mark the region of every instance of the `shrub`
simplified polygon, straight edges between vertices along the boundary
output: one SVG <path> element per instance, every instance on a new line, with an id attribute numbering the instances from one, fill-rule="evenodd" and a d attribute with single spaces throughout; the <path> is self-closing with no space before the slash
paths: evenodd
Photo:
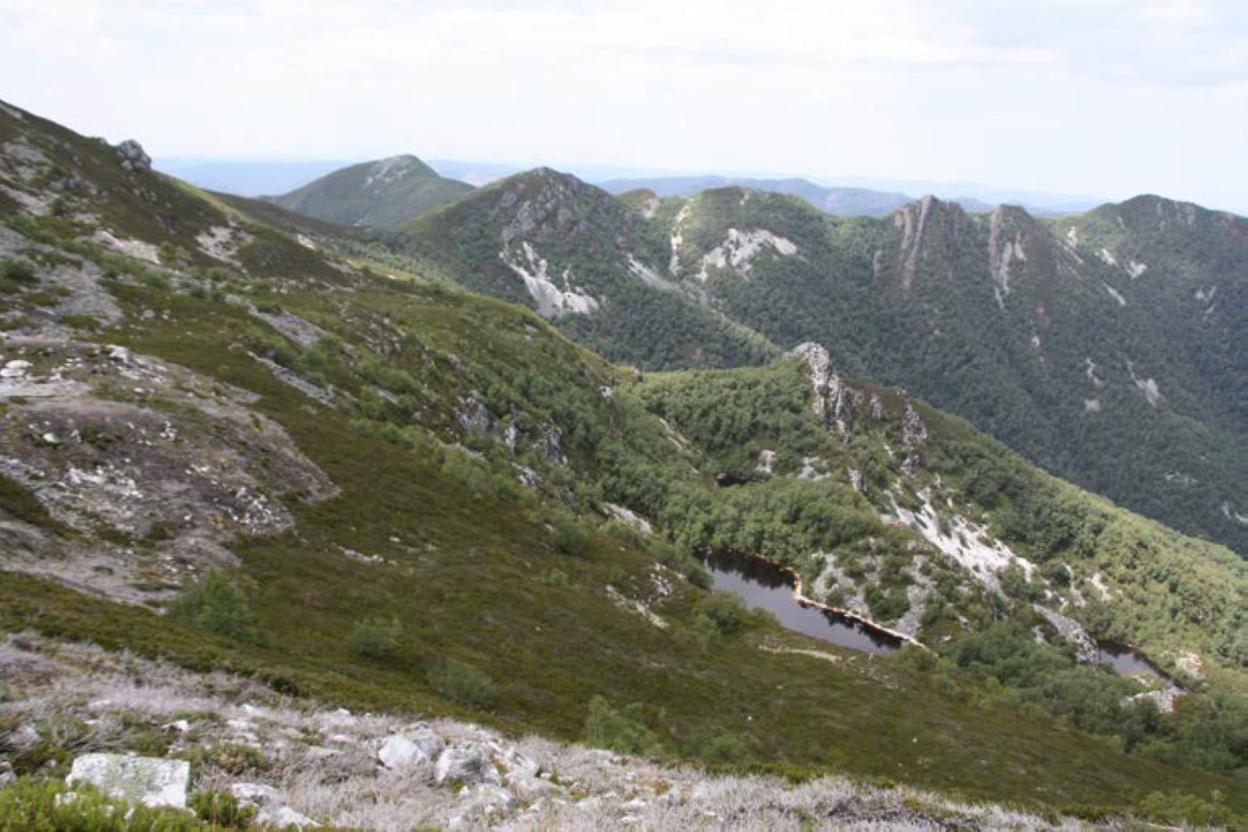
<path id="1" fill-rule="evenodd" d="M 660 756 L 663 752 L 663 748 L 656 734 L 647 727 L 642 716 L 642 706 L 638 703 L 631 704 L 620 711 L 613 708 L 607 700 L 599 695 L 590 700 L 584 728 L 584 741 L 591 746 L 608 749 L 621 753 L 649 756 Z"/>
<path id="2" fill-rule="evenodd" d="M 570 579 L 567 573 L 562 570 L 555 568 L 551 568 L 544 576 L 542 581 L 546 586 L 553 587 L 565 587 L 569 585 Z"/>
<path id="3" fill-rule="evenodd" d="M 754 758 L 754 748 L 752 739 L 748 735 L 721 729 L 703 733 L 695 742 L 696 754 L 708 762 L 726 765 L 741 765 L 751 762 Z"/>
<path id="4" fill-rule="evenodd" d="M 470 707 L 489 708 L 497 702 L 499 693 L 497 684 L 487 673 L 469 664 L 448 658 L 437 663 L 429 673 L 428 682 L 435 691 L 449 699 Z"/>
<path id="5" fill-rule="evenodd" d="M 229 793 L 202 791 L 190 795 L 189 807 L 199 819 L 217 828 L 232 829 L 248 829 L 256 814 L 255 808 L 240 805 L 239 800 Z"/>
<path id="6" fill-rule="evenodd" d="M 710 572 L 702 564 L 694 562 L 690 565 L 685 573 L 686 579 L 694 586 L 704 590 L 710 590 L 713 585 L 713 578 Z"/>
<path id="7" fill-rule="evenodd" d="M 22 283 L 30 283 L 35 281 L 36 277 L 34 266 L 28 260 L 16 258 L 0 261 L 0 273 L 6 280 Z"/>
<path id="8" fill-rule="evenodd" d="M 556 549 L 565 555 L 582 556 L 587 551 L 589 540 L 589 535 L 581 525 L 572 519 L 560 519 L 555 525 L 551 540 Z"/>
<path id="9" fill-rule="evenodd" d="M 379 617 L 371 617 L 355 622 L 348 638 L 349 647 L 355 653 L 366 658 L 377 659 L 387 658 L 394 652 L 402 632 L 402 626 L 397 618 L 387 619 Z"/>
<path id="10" fill-rule="evenodd" d="M 193 770 L 197 771 L 206 766 L 214 767 L 234 776 L 252 774 L 261 770 L 264 766 L 264 757 L 257 748 L 239 743 L 220 743 L 213 745 L 195 747 L 184 756 L 191 763 Z"/>
<path id="11" fill-rule="evenodd" d="M 1194 795 L 1175 792 L 1153 792 L 1139 802 L 1139 813 L 1155 821 L 1168 824 L 1185 825 L 1189 824 L 1200 827 L 1222 827 L 1229 828 L 1238 820 L 1232 810 L 1223 803 L 1223 794 L 1214 790 L 1209 801 Z"/>
<path id="12" fill-rule="evenodd" d="M 221 570 L 211 569 L 197 581 L 182 591 L 171 610 L 171 615 L 184 622 L 208 631 L 253 643 L 261 643 L 265 640 L 262 633 L 255 627 L 249 603 L 245 594 L 239 585 Z"/>
<path id="13" fill-rule="evenodd" d="M 751 621 L 752 615 L 741 600 L 736 596 L 725 592 L 713 592 L 698 601 L 695 611 L 695 624 L 699 630 L 703 630 L 715 635 L 730 635 L 745 629 Z"/>
<path id="14" fill-rule="evenodd" d="M 109 799 L 89 787 L 79 786 L 72 792 L 59 780 L 20 779 L 0 789 L 0 830 L 20 832 L 188 832 L 204 828 L 198 819 L 178 809 L 152 808 Z"/>

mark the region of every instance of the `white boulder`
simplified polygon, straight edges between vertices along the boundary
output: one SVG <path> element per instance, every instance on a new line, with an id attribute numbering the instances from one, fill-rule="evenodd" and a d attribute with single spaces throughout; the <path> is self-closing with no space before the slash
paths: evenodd
<path id="1" fill-rule="evenodd" d="M 81 783 L 91 784 L 110 797 L 138 802 L 151 807 L 185 808 L 191 766 L 187 761 L 103 753 L 90 753 L 74 759 L 67 781 L 70 785 Z"/>

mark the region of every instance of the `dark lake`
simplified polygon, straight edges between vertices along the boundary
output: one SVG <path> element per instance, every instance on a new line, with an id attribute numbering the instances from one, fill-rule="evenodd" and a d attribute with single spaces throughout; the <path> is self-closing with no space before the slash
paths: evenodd
<path id="1" fill-rule="evenodd" d="M 840 646 L 873 654 L 887 653 L 899 648 L 902 642 L 895 637 L 877 630 L 853 618 L 832 612 L 811 604 L 799 602 L 795 596 L 792 576 L 774 564 L 749 555 L 734 553 L 714 552 L 702 554 L 704 562 L 713 579 L 713 588 L 737 595 L 751 608 L 763 609 L 773 613 L 785 628 Z"/>
<path id="2" fill-rule="evenodd" d="M 1129 675 L 1142 674 L 1158 678 L 1165 678 L 1164 674 L 1143 655 L 1129 647 L 1122 645 L 1105 642 L 1099 644 L 1096 659 L 1098 663 L 1110 668 L 1119 675 L 1125 676 Z"/>

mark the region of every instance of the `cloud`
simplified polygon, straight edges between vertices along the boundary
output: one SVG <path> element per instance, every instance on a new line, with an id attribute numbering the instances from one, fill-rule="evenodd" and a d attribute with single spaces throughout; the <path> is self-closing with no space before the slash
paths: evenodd
<path id="1" fill-rule="evenodd" d="M 980 0 L 893 0 L 886 4 L 825 0 L 682 0 L 548 0 L 544 2 L 359 0 L 6 0 L 0 7 L 0 66 L 15 102 L 112 139 L 135 134 L 163 154 L 359 157 L 406 150 L 426 155 L 567 163 L 584 161 L 650 167 L 966 178 L 1078 191 L 1131 192 L 1159 179 L 1155 164 L 1125 169 L 1123 147 L 1162 158 L 1175 146 L 1195 147 L 1203 158 L 1224 151 L 1227 136 L 1248 134 L 1240 92 L 1248 76 L 1248 5 L 1187 0 L 1048 0 L 1023 4 Z M 1221 174 L 1200 185 L 1198 165 L 1157 184 L 1224 199 L 1229 187 Z"/>

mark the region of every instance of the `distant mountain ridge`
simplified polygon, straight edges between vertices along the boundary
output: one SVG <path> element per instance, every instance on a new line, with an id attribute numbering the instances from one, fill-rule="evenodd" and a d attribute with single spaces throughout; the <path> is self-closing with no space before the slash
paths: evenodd
<path id="1" fill-rule="evenodd" d="M 286 194 L 265 198 L 289 210 L 326 221 L 348 226 L 364 226 L 383 229 L 399 225 L 472 190 L 472 185 L 439 176 L 432 168 L 413 155 L 400 155 L 379 160 L 357 164 L 333 172 Z"/>
<path id="2" fill-rule="evenodd" d="M 598 184 L 610 193 L 620 195 L 635 190 L 648 190 L 660 197 L 690 197 L 706 190 L 727 187 L 739 187 L 751 190 L 796 196 L 825 212 L 842 216 L 858 216 L 883 217 L 913 201 L 915 197 L 899 192 L 891 192 L 855 187 L 824 187 L 804 178 L 770 179 L 710 175 L 706 176 L 666 177 L 608 180 Z M 952 199 L 968 211 L 974 213 L 990 210 L 992 205 L 971 197 L 961 197 Z"/>

